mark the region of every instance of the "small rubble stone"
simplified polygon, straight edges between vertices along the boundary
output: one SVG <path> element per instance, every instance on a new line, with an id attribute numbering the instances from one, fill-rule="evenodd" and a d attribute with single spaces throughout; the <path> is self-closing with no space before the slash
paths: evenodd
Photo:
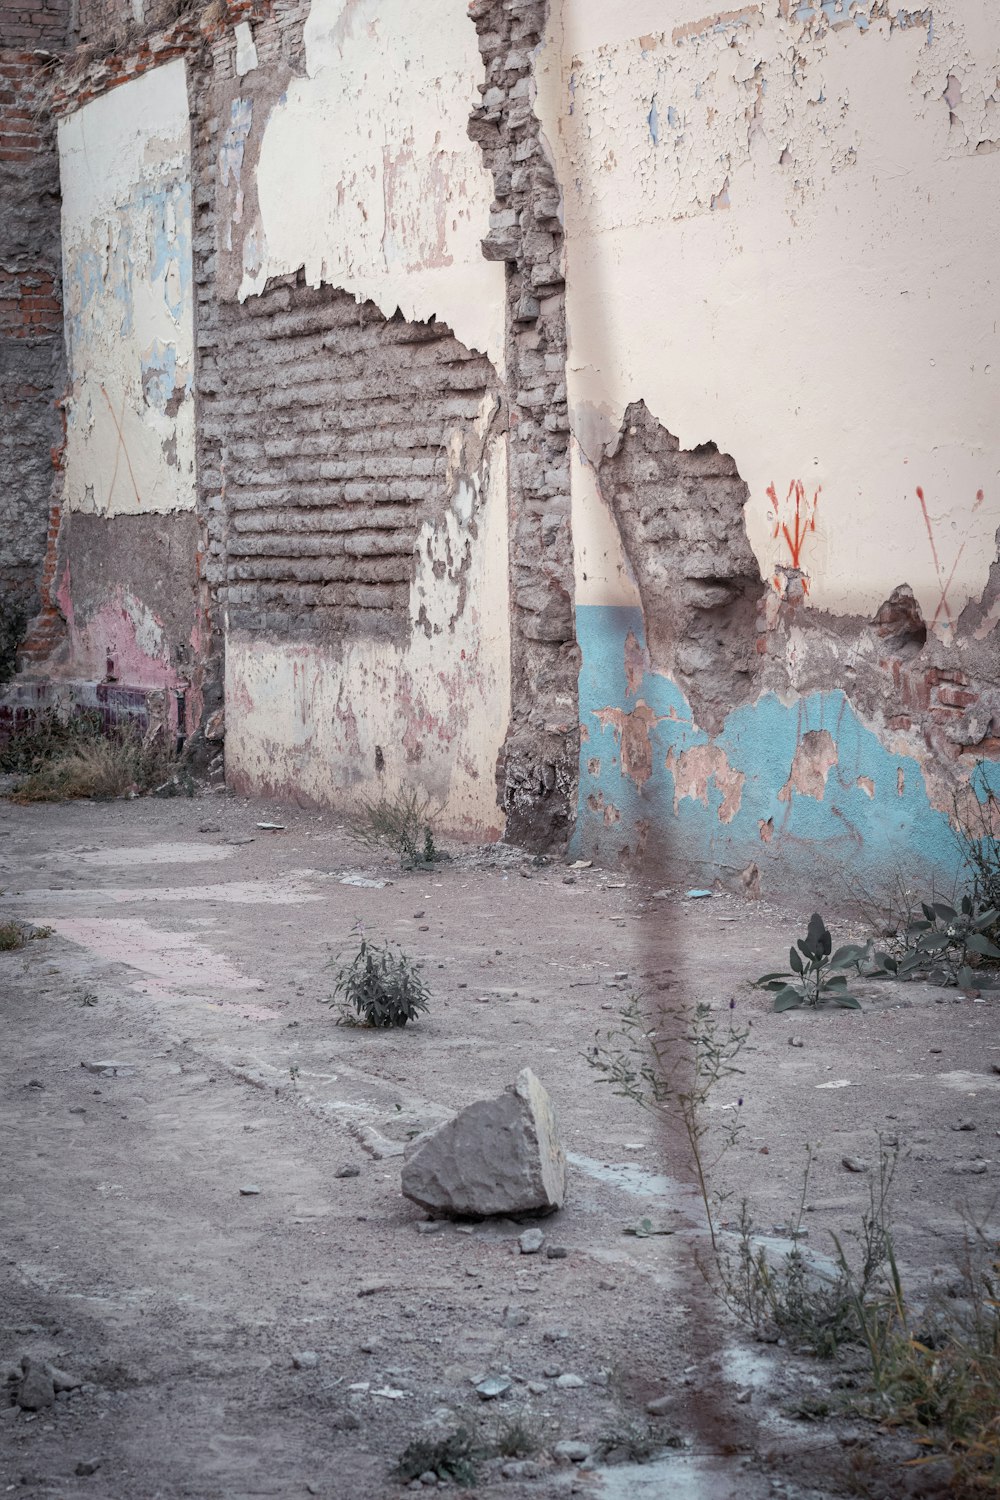
<path id="1" fill-rule="evenodd" d="M 522 1233 L 519 1238 L 520 1254 L 527 1255 L 537 1254 L 541 1249 L 544 1243 L 544 1234 L 539 1228 L 530 1228 Z"/>
<path id="2" fill-rule="evenodd" d="M 88 1477 L 93 1475 L 100 1469 L 101 1465 L 100 1460 L 93 1459 L 91 1460 L 84 1460 L 77 1463 L 74 1471 L 76 1476 L 81 1477 Z"/>
<path id="3" fill-rule="evenodd" d="M 259 1186 L 252 1184 L 247 1184 L 240 1186 L 239 1191 L 240 1196 L 253 1196 L 260 1195 L 261 1191 Z"/>
<path id="4" fill-rule="evenodd" d="M 529 1315 L 525 1309 L 515 1305 L 509 1305 L 504 1308 L 503 1317 L 504 1326 L 514 1328 L 525 1326 L 529 1321 Z"/>
<path id="5" fill-rule="evenodd" d="M 574 1464 L 581 1463 L 590 1456 L 591 1450 L 590 1445 L 583 1441 L 570 1439 L 560 1441 L 555 1444 L 552 1451 L 554 1457 L 558 1460 Z"/>
<path id="6" fill-rule="evenodd" d="M 862 1159 L 857 1157 L 848 1155 L 842 1158 L 842 1166 L 848 1171 L 855 1173 L 867 1173 L 870 1169 L 870 1164 Z"/>
<path id="7" fill-rule="evenodd" d="M 52 1406 L 55 1400 L 55 1388 L 50 1367 L 43 1362 L 36 1361 L 26 1356 L 22 1362 L 23 1374 L 17 1389 L 16 1403 L 22 1410 L 34 1412 Z"/>
<path id="8" fill-rule="evenodd" d="M 788 1040 L 788 1046 L 795 1048 L 802 1048 L 804 1044 L 802 1037 L 797 1035 L 791 1035 Z"/>
<path id="9" fill-rule="evenodd" d="M 294 1368 L 302 1370 L 317 1368 L 319 1362 L 319 1355 L 314 1351 L 307 1350 L 292 1354 L 292 1361 Z"/>
<path id="10" fill-rule="evenodd" d="M 59 1393 L 63 1392 L 68 1393 L 79 1388 L 82 1383 L 78 1378 L 56 1367 L 49 1367 L 55 1391 Z"/>
<path id="11" fill-rule="evenodd" d="M 544 1466 L 532 1459 L 522 1459 L 518 1460 L 511 1460 L 502 1465 L 500 1472 L 502 1478 L 510 1480 L 521 1479 L 529 1480 L 540 1478 L 545 1474 Z"/>
<path id="12" fill-rule="evenodd" d="M 505 1376 L 491 1375 L 476 1383 L 475 1390 L 482 1400 L 492 1400 L 503 1396 L 511 1389 L 512 1383 L 511 1379 Z"/>
<path id="13" fill-rule="evenodd" d="M 568 1252 L 566 1248 L 560 1246 L 548 1245 L 546 1248 L 546 1258 L 552 1260 L 567 1258 Z"/>
<path id="14" fill-rule="evenodd" d="M 561 1207 L 565 1196 L 565 1156 L 559 1140 L 554 1113 L 548 1094 L 531 1070 L 521 1071 L 514 1086 L 493 1100 L 477 1101 L 438 1129 L 413 1141 L 406 1149 L 402 1177 L 402 1194 L 429 1210 L 462 1216 L 493 1216 Z"/>
<path id="15" fill-rule="evenodd" d="M 955 1163 L 952 1169 L 953 1173 L 960 1175 L 982 1175 L 987 1173 L 988 1169 L 988 1163 L 984 1160 L 979 1159 L 975 1160 Z"/>
<path id="16" fill-rule="evenodd" d="M 575 1373 L 568 1372 L 558 1376 L 555 1382 L 556 1386 L 561 1389 L 573 1389 L 582 1388 L 585 1384 L 584 1379 Z"/>
<path id="17" fill-rule="evenodd" d="M 646 1405 L 646 1410 L 649 1415 L 660 1416 L 669 1414 L 673 1408 L 674 1404 L 673 1398 L 669 1396 L 663 1396 L 650 1400 Z"/>
<path id="18" fill-rule="evenodd" d="M 360 1176 L 360 1168 L 357 1164 L 347 1163 L 338 1168 L 334 1174 L 335 1178 L 340 1179 L 356 1178 Z"/>

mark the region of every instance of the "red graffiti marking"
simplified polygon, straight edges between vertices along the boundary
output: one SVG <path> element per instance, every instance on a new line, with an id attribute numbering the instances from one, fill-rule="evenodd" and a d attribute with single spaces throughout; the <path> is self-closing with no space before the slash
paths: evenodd
<path id="1" fill-rule="evenodd" d="M 948 593 L 966 546 L 965 540 L 961 543 L 946 579 L 938 551 L 933 526 L 926 503 L 923 488 L 917 485 L 916 494 L 922 511 L 941 596 L 931 623 L 931 629 L 935 626 L 943 612 L 950 628 L 954 623 L 948 598 Z M 984 500 L 984 492 L 981 487 L 977 492 L 972 511 L 977 510 Z"/>
<path id="2" fill-rule="evenodd" d="M 783 538 L 790 554 L 790 566 L 798 572 L 802 572 L 802 553 L 807 536 L 816 530 L 816 513 L 821 486 L 816 488 L 810 502 L 807 497 L 804 485 L 801 480 L 792 480 L 784 504 L 780 505 L 773 481 L 768 487 L 766 492 L 774 507 L 775 517 L 773 536 Z M 808 578 L 802 577 L 803 592 L 808 592 Z M 781 514 L 782 509 L 788 518 L 783 520 Z M 776 587 L 781 585 L 776 579 Z"/>

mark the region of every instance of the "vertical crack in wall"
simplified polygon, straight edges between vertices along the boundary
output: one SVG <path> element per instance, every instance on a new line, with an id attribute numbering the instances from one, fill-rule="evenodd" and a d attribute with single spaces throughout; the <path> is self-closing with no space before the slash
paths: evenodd
<path id="1" fill-rule="evenodd" d="M 544 0 L 472 0 L 468 12 L 476 24 L 486 73 L 481 105 L 474 110 L 468 131 L 481 147 L 495 186 L 490 232 L 482 247 L 487 258 L 506 262 L 508 315 L 506 353 L 509 386 L 512 652 L 512 718 L 497 766 L 498 797 L 507 817 L 507 838 L 532 848 L 559 846 L 567 840 L 575 814 L 578 766 L 577 652 L 573 610 L 574 592 L 565 372 L 566 346 L 561 195 L 533 107 L 532 60 L 541 43 L 546 17 Z"/>

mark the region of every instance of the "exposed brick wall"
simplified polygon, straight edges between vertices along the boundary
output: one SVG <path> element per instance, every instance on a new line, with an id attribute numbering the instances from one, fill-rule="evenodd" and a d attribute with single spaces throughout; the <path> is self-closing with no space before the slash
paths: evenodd
<path id="1" fill-rule="evenodd" d="M 66 0 L 0 0 L 0 47 L 11 50 L 50 47 L 54 50 L 63 48 L 67 41 L 70 8 Z"/>
<path id="2" fill-rule="evenodd" d="M 448 438 L 456 426 L 474 423 L 493 378 L 489 360 L 464 348 L 443 325 L 386 320 L 372 303 L 360 305 L 344 291 L 283 283 L 242 304 L 222 306 L 216 363 L 219 389 L 205 392 L 203 418 L 220 428 L 219 478 L 224 470 L 228 525 L 226 582 L 230 627 L 296 640 L 350 634 L 409 636 L 409 595 L 419 525 L 447 505 Z"/>
<path id="3" fill-rule="evenodd" d="M 578 755 L 577 654 L 573 612 L 574 585 L 565 369 L 566 346 L 560 194 L 532 105 L 532 60 L 545 28 L 545 0 L 470 0 L 469 13 L 477 27 L 486 74 L 482 105 L 474 111 L 469 129 L 493 175 L 495 191 L 491 229 L 483 248 L 489 258 L 506 262 L 508 269 L 508 366 L 511 451 L 513 710 L 511 729 L 498 765 L 498 790 L 510 838 L 534 848 L 564 841 L 575 816 Z"/>
<path id="4" fill-rule="evenodd" d="M 29 5 L 0 0 L 0 150 L 0 490 L 0 629 L 8 646 L 0 670 L 5 676 L 14 664 L 9 650 L 40 605 L 43 567 L 57 486 L 62 436 L 57 402 L 64 385 L 60 269 L 58 161 L 49 104 L 52 74 L 44 49 L 61 46 L 66 36 L 68 8 L 63 0 Z"/>

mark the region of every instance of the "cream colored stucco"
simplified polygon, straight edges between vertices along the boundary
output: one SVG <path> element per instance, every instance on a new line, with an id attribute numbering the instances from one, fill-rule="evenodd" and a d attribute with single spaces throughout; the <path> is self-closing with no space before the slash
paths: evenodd
<path id="1" fill-rule="evenodd" d="M 685 447 L 711 441 L 733 455 L 750 492 L 745 523 L 765 580 L 792 560 L 782 526 L 793 536 L 796 496 L 804 537 L 799 560 L 814 608 L 870 614 L 898 583 L 909 583 L 938 634 L 948 637 L 962 607 L 983 590 L 1000 522 L 1000 301 L 989 248 L 1000 242 L 1000 23 L 993 0 L 937 0 L 932 8 L 905 7 L 894 0 L 770 0 L 709 13 L 688 0 L 553 0 L 546 49 L 538 65 L 539 109 L 564 189 L 567 242 L 568 385 L 575 441 L 574 498 L 578 603 L 633 602 L 635 593 L 589 467 L 618 431 L 627 404 L 640 398 Z"/>
<path id="2" fill-rule="evenodd" d="M 66 342 L 70 381 L 67 404 L 66 501 L 68 508 L 108 515 L 166 512 L 195 506 L 194 359 L 191 233 L 190 138 L 184 61 L 177 59 L 89 103 L 59 123 Z"/>
<path id="3" fill-rule="evenodd" d="M 483 260 L 479 243 L 488 231 L 493 187 L 479 148 L 468 138 L 467 125 L 483 70 L 473 22 L 453 0 L 315 0 L 304 28 L 308 76 L 293 81 L 267 121 L 257 175 L 260 223 L 247 237 L 249 259 L 240 296 L 260 291 L 269 277 L 304 269 L 309 285 L 331 284 L 375 302 L 387 317 L 399 307 L 406 318 L 418 322 L 433 317 L 446 323 L 465 345 L 487 354 L 499 370 L 503 360 L 505 279 L 503 266 Z"/>
<path id="4" fill-rule="evenodd" d="M 495 768 L 510 716 L 510 649 L 507 560 L 507 438 L 486 436 L 496 399 L 487 397 L 477 428 L 485 449 L 476 473 L 462 473 L 459 459 L 469 435 L 457 429 L 450 445 L 449 507 L 440 522 L 423 524 L 416 543 L 416 576 L 410 591 L 410 635 L 404 644 L 354 638 L 337 649 L 309 643 L 282 644 L 230 633 L 226 652 L 226 778 L 246 789 L 275 792 L 344 807 L 356 806 L 359 795 L 390 795 L 404 783 L 416 785 L 441 804 L 443 826 L 457 832 L 498 835 L 503 825 L 496 798 Z M 376 775 L 376 747 L 384 758 L 384 772 Z"/>

